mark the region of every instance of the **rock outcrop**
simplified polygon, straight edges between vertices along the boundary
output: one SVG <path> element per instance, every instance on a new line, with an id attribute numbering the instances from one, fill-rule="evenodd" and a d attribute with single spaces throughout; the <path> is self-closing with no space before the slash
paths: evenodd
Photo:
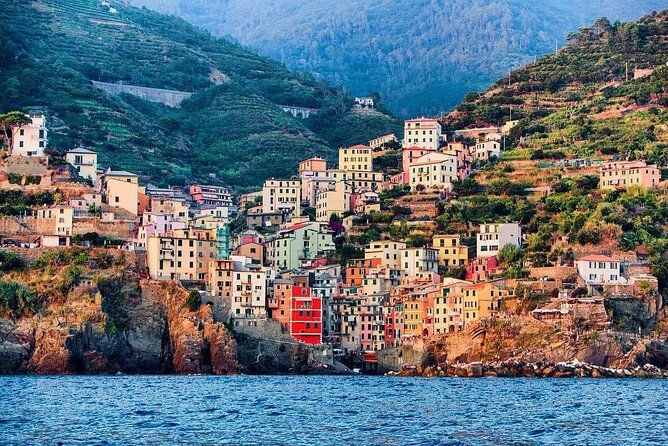
<path id="1" fill-rule="evenodd" d="M 126 306 L 127 326 L 122 332 L 112 333 L 105 331 L 105 317 L 97 303 L 68 302 L 34 317 L 21 319 L 17 322 L 0 318 L 0 373 L 75 374 L 130 373 L 157 374 L 161 373 L 200 374 L 207 373 L 224 374 L 237 373 L 239 369 L 236 359 L 236 342 L 224 325 L 214 321 L 210 306 L 202 306 L 198 312 L 189 312 L 183 305 L 185 291 L 173 284 L 146 281 L 141 284 L 141 293 Z M 75 309 L 82 310 L 80 317 Z"/>

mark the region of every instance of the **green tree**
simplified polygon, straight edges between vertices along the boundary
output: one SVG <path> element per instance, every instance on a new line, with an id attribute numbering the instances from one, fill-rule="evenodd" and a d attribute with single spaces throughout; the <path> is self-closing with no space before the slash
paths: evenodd
<path id="1" fill-rule="evenodd" d="M 12 145 L 13 139 L 13 128 L 19 126 L 19 127 L 27 124 L 31 122 L 30 117 L 24 113 L 19 111 L 12 111 L 4 114 L 0 114 L 0 129 L 2 129 L 2 135 L 0 135 L 9 149 Z"/>
<path id="2" fill-rule="evenodd" d="M 198 290 L 192 290 L 188 295 L 185 300 L 184 306 L 190 310 L 188 311 L 193 311 L 193 312 L 198 310 L 201 304 L 201 299 L 200 294 Z"/>

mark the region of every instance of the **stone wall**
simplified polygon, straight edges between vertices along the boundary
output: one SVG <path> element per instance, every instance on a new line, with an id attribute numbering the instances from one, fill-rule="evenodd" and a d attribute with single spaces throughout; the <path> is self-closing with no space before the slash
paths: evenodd
<path id="1" fill-rule="evenodd" d="M 106 92 L 113 95 L 124 93 L 132 95 L 151 102 L 158 102 L 171 107 L 179 107 L 182 101 L 192 96 L 193 93 L 189 92 L 162 89 L 129 85 L 102 82 L 92 81 L 93 86 Z"/>
<path id="2" fill-rule="evenodd" d="M 134 236 L 136 225 L 135 221 L 125 221 L 103 222 L 98 218 L 74 218 L 73 235 L 82 235 L 86 233 L 95 232 L 102 236 L 119 239 L 128 240 Z"/>
<path id="3" fill-rule="evenodd" d="M 379 364 L 383 367 L 392 370 L 400 370 L 405 366 L 416 366 L 426 364 L 429 358 L 429 354 L 422 348 L 418 346 L 407 345 L 403 345 L 398 347 L 382 350 L 378 352 L 378 356 Z"/>

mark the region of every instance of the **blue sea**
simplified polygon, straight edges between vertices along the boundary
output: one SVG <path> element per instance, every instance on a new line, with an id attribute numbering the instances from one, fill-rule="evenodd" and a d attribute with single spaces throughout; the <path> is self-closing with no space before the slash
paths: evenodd
<path id="1" fill-rule="evenodd" d="M 215 377 L 211 376 L 12 376 L 0 378 L 0 445 L 317 445 L 668 445 L 668 380 L 558 379 L 437 379 L 376 377 L 268 376 Z"/>

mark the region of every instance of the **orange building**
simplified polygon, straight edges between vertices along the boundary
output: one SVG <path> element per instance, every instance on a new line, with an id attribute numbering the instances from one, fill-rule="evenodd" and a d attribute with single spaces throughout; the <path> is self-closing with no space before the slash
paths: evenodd
<path id="1" fill-rule="evenodd" d="M 382 259 L 378 258 L 370 258 L 366 259 L 351 259 L 348 264 L 345 271 L 345 285 L 349 287 L 357 286 L 358 287 L 363 285 L 364 278 L 367 276 L 372 268 L 378 268 L 381 264 Z"/>

